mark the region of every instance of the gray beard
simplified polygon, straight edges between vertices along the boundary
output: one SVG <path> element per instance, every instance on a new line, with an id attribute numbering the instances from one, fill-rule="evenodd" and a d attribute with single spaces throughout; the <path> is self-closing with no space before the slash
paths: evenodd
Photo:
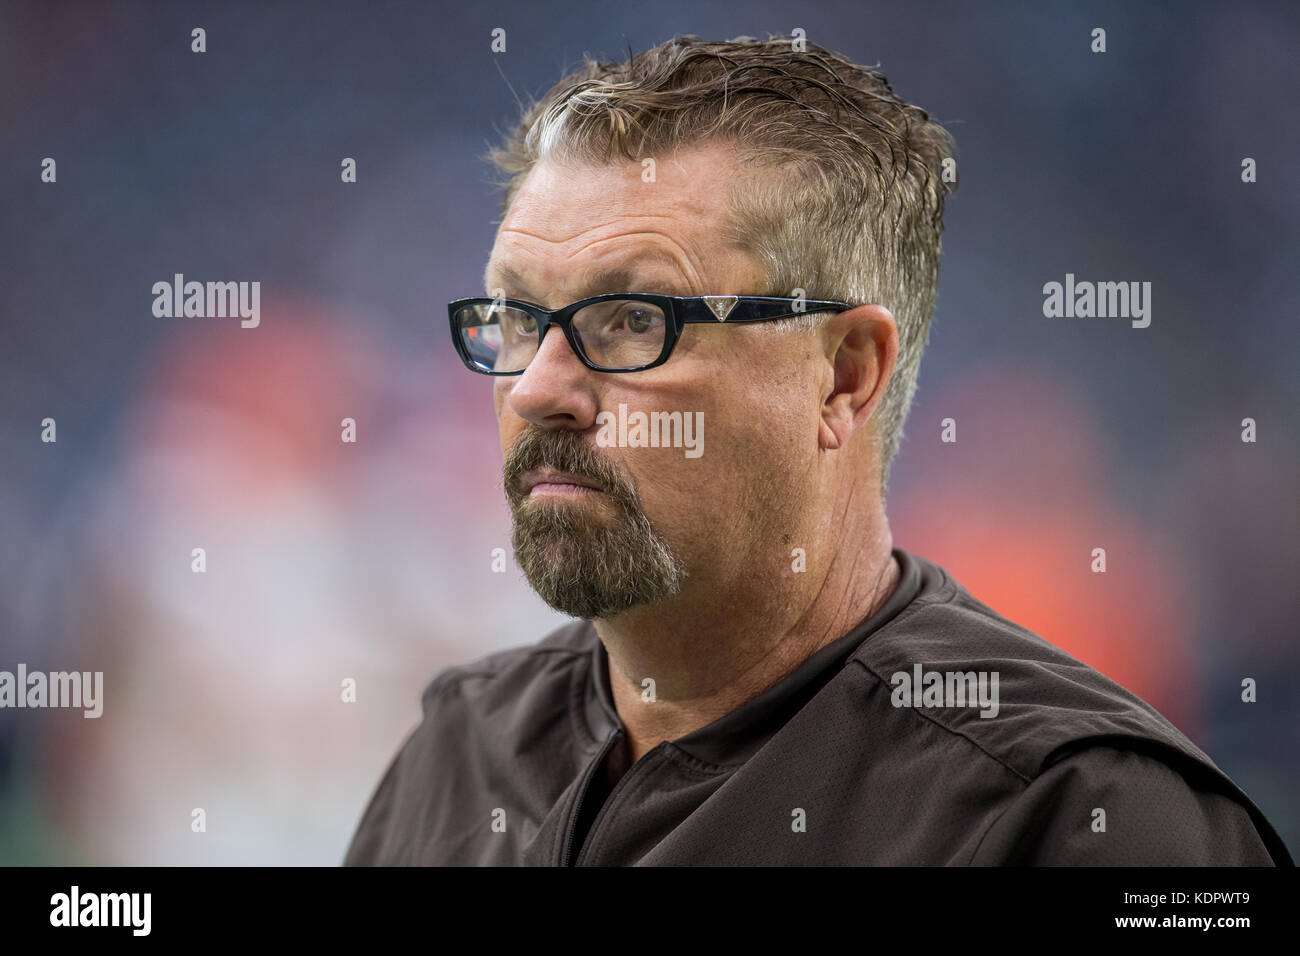
<path id="1" fill-rule="evenodd" d="M 513 526 L 512 542 L 516 559 L 533 589 L 550 607 L 575 617 L 587 619 L 608 618 L 636 606 L 652 603 L 679 593 L 686 569 L 654 530 L 643 510 L 618 505 L 619 513 L 613 524 L 587 513 L 584 506 L 524 501 L 517 505 L 512 500 Z"/>

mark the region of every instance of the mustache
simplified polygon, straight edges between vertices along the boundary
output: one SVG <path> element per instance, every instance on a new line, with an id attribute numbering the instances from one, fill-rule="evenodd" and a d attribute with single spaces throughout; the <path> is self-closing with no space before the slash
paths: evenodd
<path id="1" fill-rule="evenodd" d="M 506 493 L 512 505 L 522 502 L 526 496 L 522 486 L 523 476 L 536 468 L 547 467 L 594 482 L 618 504 L 631 508 L 639 506 L 634 483 L 609 461 L 593 451 L 578 433 L 568 429 L 541 429 L 530 427 L 509 447 L 504 460 L 503 476 Z"/>

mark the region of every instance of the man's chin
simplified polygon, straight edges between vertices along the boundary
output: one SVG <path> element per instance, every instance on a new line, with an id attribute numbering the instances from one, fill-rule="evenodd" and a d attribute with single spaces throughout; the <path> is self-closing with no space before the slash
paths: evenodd
<path id="1" fill-rule="evenodd" d="M 538 550 L 548 568 L 551 572 L 564 577 L 574 577 L 581 574 L 581 560 L 571 536 L 556 534 L 539 543 Z"/>
<path id="2" fill-rule="evenodd" d="M 599 533 L 589 535 L 555 532 L 547 535 L 533 536 L 524 552 L 516 548 L 516 560 L 533 590 L 551 607 L 565 614 L 584 619 L 609 618 L 640 606 L 656 603 L 675 594 L 680 586 L 680 576 L 662 563 L 644 565 L 629 555 L 610 549 Z"/>

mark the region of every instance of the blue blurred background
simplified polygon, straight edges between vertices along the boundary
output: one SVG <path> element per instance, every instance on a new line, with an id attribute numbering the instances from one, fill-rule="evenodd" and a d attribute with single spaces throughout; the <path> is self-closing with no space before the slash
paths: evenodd
<path id="1" fill-rule="evenodd" d="M 585 53 L 618 58 L 684 32 L 715 39 L 805 30 L 808 39 L 883 70 L 900 96 L 925 108 L 954 134 L 962 183 L 949 204 L 937 317 L 888 504 L 897 544 L 941 563 L 978 597 L 1146 697 L 1203 748 L 1258 802 L 1296 853 L 1300 846 L 1297 621 L 1297 304 L 1299 9 L 1296 4 L 974 4 L 727 2 L 673 0 L 620 6 L 583 0 L 566 4 L 6 3 L 0 23 L 0 670 L 103 670 L 106 702 L 98 721 L 67 711 L 0 710 L 0 863 L 337 864 L 380 773 L 419 717 L 419 692 L 438 668 L 538 638 L 564 619 L 537 600 L 518 573 L 492 573 L 491 549 L 510 545 L 489 383 L 460 367 L 445 332 L 445 302 L 480 291 L 500 201 L 482 155 L 517 114 L 516 96 L 542 93 Z M 237 319 L 155 319 L 151 286 L 180 272 L 193 279 L 261 281 L 261 327 L 241 330 Z M 1080 279 L 1152 281 L 1152 317 L 1146 330 L 1117 319 L 1045 319 L 1041 286 L 1070 272 Z M 1089 573 L 1091 548 L 1107 548 L 1108 573 Z M 940 420 L 958 419 L 958 443 L 940 443 Z M 358 182 L 340 183 L 341 158 L 357 159 Z M 357 444 L 339 442 L 342 418 L 357 419 Z M 1240 701 L 1242 678 L 1259 681 L 1258 703 Z M 1107 53 L 1090 53 L 1092 28 L 1106 28 Z M 207 30 L 207 53 L 190 52 L 192 28 Z M 57 159 L 57 183 L 39 181 L 44 157 Z M 1258 183 L 1241 182 L 1242 158 L 1257 160 Z M 193 547 L 206 548 L 207 573 L 190 572 Z M 1244 417 L 1258 421 L 1257 443 L 1239 440 Z M 57 420 L 57 443 L 39 440 L 45 417 Z M 489 51 L 495 27 L 507 30 L 507 52 Z M 346 678 L 358 682 L 355 704 L 339 699 Z M 191 832 L 191 810 L 202 807 L 207 832 Z"/>

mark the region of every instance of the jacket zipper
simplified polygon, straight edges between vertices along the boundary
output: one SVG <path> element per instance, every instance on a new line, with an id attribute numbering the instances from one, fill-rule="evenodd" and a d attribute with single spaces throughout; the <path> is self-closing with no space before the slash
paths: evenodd
<path id="1" fill-rule="evenodd" d="M 666 741 L 655 746 L 625 772 L 610 791 L 604 804 L 598 812 L 586 834 L 586 838 L 574 866 L 582 864 L 592 844 L 592 840 L 597 833 L 600 825 L 631 778 L 635 777 L 639 771 L 644 772 L 647 765 L 654 762 L 651 758 L 658 755 L 668 745 Z"/>
<path id="2" fill-rule="evenodd" d="M 559 866 L 569 866 L 572 855 L 572 844 L 578 821 L 581 816 L 582 807 L 585 802 L 590 781 L 596 770 L 601 767 L 608 752 L 621 737 L 623 732 L 616 730 L 607 737 L 605 742 L 584 772 L 578 786 L 578 798 L 569 820 L 561 849 Z"/>

